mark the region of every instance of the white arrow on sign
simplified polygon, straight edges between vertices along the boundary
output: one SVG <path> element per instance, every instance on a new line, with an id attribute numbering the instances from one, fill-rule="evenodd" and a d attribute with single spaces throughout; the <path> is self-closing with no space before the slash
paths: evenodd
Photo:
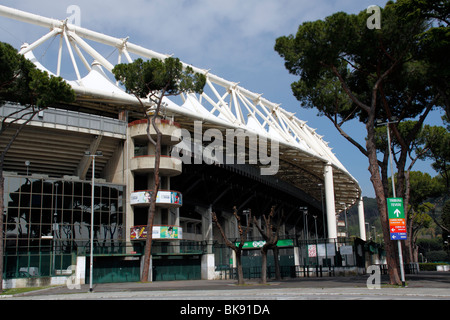
<path id="1" fill-rule="evenodd" d="M 398 218 L 401 213 L 402 212 L 398 209 L 397 208 L 394 212 L 394 213 L 397 217 Z"/>

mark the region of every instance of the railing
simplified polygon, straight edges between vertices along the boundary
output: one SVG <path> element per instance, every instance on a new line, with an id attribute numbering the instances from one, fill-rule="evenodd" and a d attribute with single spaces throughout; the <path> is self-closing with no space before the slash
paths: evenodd
<path id="1" fill-rule="evenodd" d="M 67 130 L 79 131 L 83 129 L 96 131 L 116 137 L 125 139 L 126 137 L 127 122 L 116 119 L 109 118 L 96 115 L 83 113 L 67 110 L 49 108 L 42 111 L 35 116 L 32 121 L 50 124 L 56 127 L 62 126 Z M 7 117 L 14 112 L 18 113 L 10 117 L 16 119 L 24 115 L 28 111 L 19 105 L 7 104 L 0 108 L 0 117 Z M 27 115 L 24 120 L 29 118 Z M 20 112 L 17 111 L 24 110 Z"/>
<path id="2" fill-rule="evenodd" d="M 51 251 L 41 252 L 33 250 L 33 251 L 10 253 L 6 252 L 4 255 L 4 266 L 3 275 L 4 279 L 23 278 L 35 278 L 55 276 L 63 276 L 69 274 L 68 268 L 72 265 L 76 264 L 75 261 L 75 255 L 72 253 L 55 253 Z"/>
<path id="3" fill-rule="evenodd" d="M 405 262 L 404 267 L 405 274 L 418 274 L 419 272 L 419 267 L 417 263 L 406 263 Z M 381 264 L 377 265 L 379 266 L 381 274 L 385 274 L 384 275 L 388 274 L 388 268 L 386 264 Z"/>
<path id="4" fill-rule="evenodd" d="M 191 255 L 202 254 L 206 253 L 207 245 L 206 247 L 206 242 L 202 241 L 201 242 L 197 241 L 184 241 L 180 241 L 175 243 L 169 242 L 153 242 L 152 247 L 152 255 Z"/>

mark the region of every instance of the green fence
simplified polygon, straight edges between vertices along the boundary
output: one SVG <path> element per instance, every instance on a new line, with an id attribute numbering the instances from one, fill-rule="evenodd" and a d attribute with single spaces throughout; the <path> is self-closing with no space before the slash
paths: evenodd
<path id="1" fill-rule="evenodd" d="M 140 262 L 139 257 L 125 257 L 103 256 L 94 256 L 93 271 L 93 283 L 107 283 L 130 282 L 135 282 L 140 280 Z M 89 259 L 86 259 L 86 283 L 90 283 L 90 263 Z"/>
<path id="2" fill-rule="evenodd" d="M 153 266 L 153 280 L 157 281 L 190 280 L 201 280 L 201 261 L 200 256 L 192 256 L 154 256 L 152 260 Z"/>
<path id="3" fill-rule="evenodd" d="M 72 253 L 55 253 L 46 251 L 42 252 L 31 250 L 33 251 L 20 252 L 12 253 L 6 252 L 4 256 L 4 273 L 3 275 L 4 279 L 18 278 L 41 277 L 57 276 L 71 274 L 69 267 L 72 265 L 76 264 L 76 255 Z"/>

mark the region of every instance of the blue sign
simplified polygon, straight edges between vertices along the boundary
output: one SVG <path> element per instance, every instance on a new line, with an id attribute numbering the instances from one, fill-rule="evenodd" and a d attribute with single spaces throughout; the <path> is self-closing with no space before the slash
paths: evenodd
<path id="1" fill-rule="evenodd" d="M 391 233 L 390 235 L 390 239 L 393 240 L 406 240 L 407 238 L 407 233 Z"/>

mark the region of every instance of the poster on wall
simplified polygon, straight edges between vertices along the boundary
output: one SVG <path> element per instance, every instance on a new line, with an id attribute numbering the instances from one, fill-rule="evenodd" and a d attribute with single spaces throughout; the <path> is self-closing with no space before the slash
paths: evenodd
<path id="1" fill-rule="evenodd" d="M 174 191 L 159 191 L 157 195 L 156 202 L 158 204 L 167 204 L 182 205 L 182 197 L 180 192 Z M 149 204 L 151 200 L 152 192 L 150 191 L 140 191 L 136 192 L 133 192 L 130 197 L 130 205 L 143 204 Z"/>
<path id="2" fill-rule="evenodd" d="M 181 239 L 182 233 L 182 229 L 181 227 L 173 226 L 154 226 L 153 229 L 153 239 Z"/>
<path id="3" fill-rule="evenodd" d="M 339 248 L 339 250 L 342 256 L 343 255 L 352 255 L 353 253 L 353 247 L 350 245 L 344 245 Z"/>
<path id="4" fill-rule="evenodd" d="M 133 192 L 130 197 L 130 203 L 131 205 L 136 204 L 143 204 L 150 203 L 151 197 L 151 192 L 147 191 L 142 191 L 140 192 Z"/>
<path id="5" fill-rule="evenodd" d="M 168 240 L 172 239 L 173 240 L 178 240 L 182 239 L 182 228 L 177 226 L 153 226 L 152 234 L 152 238 L 156 240 L 161 239 Z M 147 226 L 135 226 L 131 228 L 130 236 L 131 240 L 141 240 L 147 238 Z"/>
<path id="6" fill-rule="evenodd" d="M 328 244 L 318 244 L 317 253 L 318 251 L 318 256 L 324 257 L 335 256 L 335 245 L 332 243 Z"/>
<path id="7" fill-rule="evenodd" d="M 317 246 L 315 244 L 311 244 L 309 245 L 308 246 L 308 257 L 313 258 L 311 257 L 316 257 L 317 255 Z"/>

